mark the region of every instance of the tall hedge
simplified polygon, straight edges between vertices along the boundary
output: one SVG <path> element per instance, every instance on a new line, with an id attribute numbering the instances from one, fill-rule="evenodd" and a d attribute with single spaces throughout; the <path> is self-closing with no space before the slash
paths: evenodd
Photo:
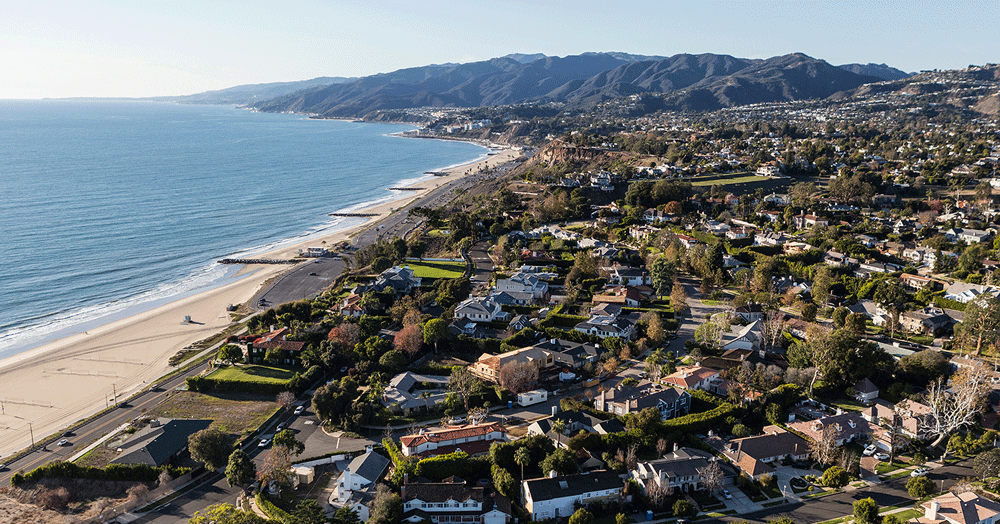
<path id="1" fill-rule="evenodd" d="M 187 473 L 191 469 L 171 466 L 154 467 L 142 464 L 137 465 L 111 464 L 105 468 L 99 468 L 87 466 L 81 466 L 71 462 L 57 461 L 39 467 L 23 475 L 15 475 L 11 481 L 13 485 L 35 482 L 47 477 L 78 478 L 96 480 L 154 482 L 158 479 L 161 472 L 165 470 L 174 478 Z"/>

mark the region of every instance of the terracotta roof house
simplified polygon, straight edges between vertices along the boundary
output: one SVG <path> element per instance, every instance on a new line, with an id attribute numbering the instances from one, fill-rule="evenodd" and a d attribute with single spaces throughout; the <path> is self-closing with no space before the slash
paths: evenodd
<path id="1" fill-rule="evenodd" d="M 685 389 L 697 389 L 711 391 L 713 380 L 719 379 L 719 371 L 701 366 L 682 366 L 673 373 L 661 378 L 662 382 Z"/>
<path id="2" fill-rule="evenodd" d="M 407 456 L 415 455 L 423 458 L 433 456 L 450 453 L 461 450 L 471 455 L 486 453 L 493 442 L 504 442 L 508 441 L 506 430 L 502 425 L 496 422 L 482 424 L 472 424 L 461 426 L 452 426 L 444 429 L 428 430 L 421 429 L 420 433 L 401 437 L 400 440 L 403 454 Z"/>
<path id="3" fill-rule="evenodd" d="M 506 364 L 513 361 L 530 363 L 534 365 L 536 372 L 534 379 L 537 380 L 539 372 L 557 365 L 562 365 L 574 367 L 575 361 L 574 357 L 558 351 L 550 350 L 535 346 L 529 346 L 497 355 L 483 354 L 469 368 L 470 372 L 481 379 L 496 383 L 498 381 L 500 369 Z"/>
<path id="4" fill-rule="evenodd" d="M 808 421 L 797 421 L 788 423 L 789 428 L 798 432 L 815 441 L 821 440 L 824 432 L 831 427 L 835 429 L 836 433 L 835 443 L 839 446 L 851 441 L 866 442 L 871 438 L 877 441 L 883 439 L 885 430 L 877 425 L 869 422 L 858 412 L 846 412 L 838 415 L 827 416 L 816 420 Z"/>
<path id="5" fill-rule="evenodd" d="M 281 363 L 292 365 L 296 364 L 298 359 L 299 355 L 306 345 L 306 342 L 300 341 L 290 341 L 286 339 L 290 331 L 288 328 L 282 328 L 260 336 L 248 345 L 247 354 L 250 363 L 262 363 L 264 360 L 268 351 L 277 349 L 282 351 L 281 358 Z"/>

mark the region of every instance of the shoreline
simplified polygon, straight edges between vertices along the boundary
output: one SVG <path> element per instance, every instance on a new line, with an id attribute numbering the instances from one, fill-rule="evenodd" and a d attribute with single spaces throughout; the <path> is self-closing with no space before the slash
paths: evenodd
<path id="1" fill-rule="evenodd" d="M 179 350 L 215 334 L 232 325 L 226 305 L 247 303 L 271 281 L 298 265 L 275 265 L 270 266 L 243 266 L 236 273 L 223 278 L 220 285 L 102 325 L 44 343 L 0 360 L 0 383 L 5 384 L 0 396 L 4 409 L 0 416 L 0 456 L 6 456 L 30 445 L 29 422 L 35 435 L 42 437 L 104 409 L 112 393 L 129 396 L 174 369 L 166 361 Z M 300 248 L 319 245 L 333 246 L 371 227 L 392 213 L 440 186 L 452 183 L 485 166 L 494 166 L 519 156 L 512 148 L 498 154 L 482 156 L 470 162 L 441 169 L 447 176 L 425 175 L 402 186 L 421 190 L 392 192 L 399 194 L 352 211 L 375 214 L 358 224 L 342 229 L 278 241 L 273 247 L 254 256 L 258 258 L 293 259 Z M 188 314 L 195 323 L 183 324 L 182 320 Z"/>

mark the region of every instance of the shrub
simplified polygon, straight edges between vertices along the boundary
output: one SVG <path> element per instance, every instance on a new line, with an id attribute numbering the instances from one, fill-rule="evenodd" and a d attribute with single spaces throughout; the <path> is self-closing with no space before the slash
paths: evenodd
<path id="1" fill-rule="evenodd" d="M 907 491 L 910 496 L 917 499 L 921 499 L 933 493 L 934 491 L 934 486 L 933 481 L 923 476 L 912 477 L 907 481 L 906 486 Z"/>
<path id="2" fill-rule="evenodd" d="M 849 473 L 839 466 L 832 466 L 823 473 L 822 482 L 824 486 L 838 488 L 845 486 L 849 482 L 850 478 Z"/>
<path id="3" fill-rule="evenodd" d="M 285 511 L 275 505 L 265 496 L 260 492 L 258 492 L 255 497 L 255 501 L 258 507 L 267 515 L 270 520 L 274 520 L 284 524 L 296 524 L 297 520 Z"/>
<path id="4" fill-rule="evenodd" d="M 696 511 L 693 505 L 689 501 L 682 499 L 678 499 L 674 504 L 672 508 L 673 515 L 676 517 L 689 516 L 694 516 Z"/>

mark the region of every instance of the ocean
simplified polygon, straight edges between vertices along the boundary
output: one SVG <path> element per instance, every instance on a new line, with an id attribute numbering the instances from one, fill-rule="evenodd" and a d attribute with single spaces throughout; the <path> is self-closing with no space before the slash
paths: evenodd
<path id="1" fill-rule="evenodd" d="M 486 149 L 470 143 L 402 138 L 389 134 L 407 130 L 410 126 L 307 119 L 300 115 L 257 113 L 232 107 L 121 101 L 0 101 L 0 358 L 223 284 L 239 268 L 215 263 L 221 258 L 253 255 L 287 243 L 357 225 L 360 219 L 334 219 L 328 213 L 356 209 L 397 196 L 386 188 L 426 178 L 425 173 L 485 157 Z"/>

